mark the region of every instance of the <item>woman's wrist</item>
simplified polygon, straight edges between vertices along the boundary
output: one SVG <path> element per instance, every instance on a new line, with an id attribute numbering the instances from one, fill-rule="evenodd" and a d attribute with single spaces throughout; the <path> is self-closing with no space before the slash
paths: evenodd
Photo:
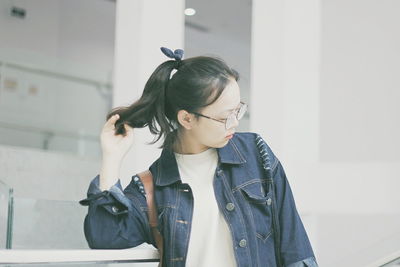
<path id="1" fill-rule="evenodd" d="M 117 156 L 113 155 L 103 154 L 102 160 L 102 164 L 105 165 L 111 165 L 120 166 L 122 161 L 122 157 L 121 156 Z"/>
<path id="2" fill-rule="evenodd" d="M 100 173 L 100 177 L 99 186 L 102 191 L 110 189 L 110 187 L 116 183 L 119 177 L 119 173 L 121 164 L 121 160 L 119 158 L 107 157 L 103 157 L 101 169 Z"/>

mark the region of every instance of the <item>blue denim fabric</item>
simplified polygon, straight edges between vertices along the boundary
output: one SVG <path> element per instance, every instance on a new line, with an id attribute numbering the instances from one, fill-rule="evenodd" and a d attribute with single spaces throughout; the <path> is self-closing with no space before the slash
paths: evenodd
<path id="1" fill-rule="evenodd" d="M 297 267 L 303 266 L 318 267 L 310 242 L 297 210 L 290 186 L 281 163 L 261 137 L 255 133 L 247 132 L 245 133 L 236 133 L 226 146 L 217 149 L 218 155 L 218 162 L 213 184 L 218 205 L 229 226 L 233 242 L 233 248 L 237 266 L 244 267 L 278 266 Z M 123 248 L 134 247 L 144 242 L 156 246 L 148 224 L 146 198 L 138 184 L 134 182 L 135 174 L 130 184 L 123 191 L 118 181 L 110 190 L 101 192 L 98 185 L 99 177 L 95 177 L 89 186 L 87 198 L 79 202 L 83 205 L 88 205 L 89 209 L 84 224 L 85 235 L 90 248 Z M 185 265 L 190 235 L 194 199 L 190 186 L 181 181 L 176 160 L 172 151 L 163 148 L 161 155 L 149 168 L 153 175 L 155 187 L 155 198 L 158 210 L 159 229 L 164 238 L 164 253 L 163 262 L 164 266 L 180 267 Z"/>

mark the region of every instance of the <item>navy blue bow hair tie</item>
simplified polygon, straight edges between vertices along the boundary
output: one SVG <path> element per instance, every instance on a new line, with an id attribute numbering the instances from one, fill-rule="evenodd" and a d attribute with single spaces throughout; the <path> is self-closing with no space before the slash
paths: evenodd
<path id="1" fill-rule="evenodd" d="M 175 59 L 177 61 L 183 60 L 182 59 L 184 52 L 182 49 L 177 49 L 173 51 L 165 47 L 162 47 L 160 48 L 164 55 L 165 55 L 170 58 Z"/>

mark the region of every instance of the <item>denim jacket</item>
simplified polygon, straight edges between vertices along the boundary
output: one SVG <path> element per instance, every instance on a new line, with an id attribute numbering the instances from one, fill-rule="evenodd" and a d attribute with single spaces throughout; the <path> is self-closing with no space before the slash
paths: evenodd
<path id="1" fill-rule="evenodd" d="M 282 165 L 262 138 L 256 133 L 246 132 L 235 134 L 223 148 L 217 148 L 218 162 L 214 177 L 213 185 L 218 206 L 228 224 L 233 242 L 233 250 L 238 267 L 282 267 L 318 267 L 308 236 L 297 211 L 292 193 Z M 137 175 L 133 176 L 130 184 L 123 191 L 119 181 L 108 190 L 103 191 L 99 190 L 99 176 L 97 175 L 90 184 L 86 199 L 80 201 L 81 204 L 90 206 L 84 222 L 85 236 L 90 248 L 125 248 L 134 247 L 146 242 L 156 247 L 148 222 L 146 198 L 141 184 L 137 182 Z M 161 155 L 149 168 L 153 175 L 155 196 L 158 212 L 159 229 L 164 238 L 164 251 L 163 262 L 164 266 L 178 267 L 185 266 L 190 234 L 194 200 L 190 186 L 181 181 L 176 160 L 173 151 L 163 149 Z"/>

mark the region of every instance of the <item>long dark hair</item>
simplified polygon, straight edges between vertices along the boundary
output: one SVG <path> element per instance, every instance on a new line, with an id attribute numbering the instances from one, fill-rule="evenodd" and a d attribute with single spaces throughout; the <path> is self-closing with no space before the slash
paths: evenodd
<path id="1" fill-rule="evenodd" d="M 119 114 L 120 118 L 116 123 L 116 134 L 120 134 L 125 135 L 124 123 L 134 128 L 142 128 L 148 126 L 151 133 L 157 136 L 150 144 L 154 144 L 164 135 L 164 143 L 158 148 L 164 148 L 171 149 L 177 138 L 177 131 L 181 126 L 177 120 L 177 115 L 178 111 L 183 109 L 189 112 L 200 112 L 201 109 L 215 102 L 228 84 L 230 79 L 240 80 L 238 72 L 228 66 L 222 59 L 212 56 L 199 56 L 181 60 L 179 65 L 177 65 L 177 61 L 173 60 L 166 61 L 157 67 L 146 83 L 142 96 L 135 102 L 131 105 L 126 107 L 119 107 L 112 109 L 107 116 L 107 121 L 113 114 Z M 179 67 L 170 79 L 171 71 L 178 66 Z M 194 118 L 198 119 L 197 114 Z"/>

